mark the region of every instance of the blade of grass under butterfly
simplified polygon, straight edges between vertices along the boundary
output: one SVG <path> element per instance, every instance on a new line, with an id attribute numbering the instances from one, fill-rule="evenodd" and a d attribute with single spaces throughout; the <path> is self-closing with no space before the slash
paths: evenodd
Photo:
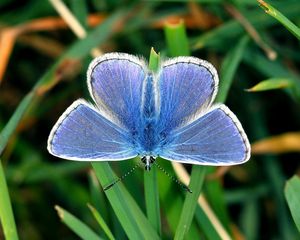
<path id="1" fill-rule="evenodd" d="M 260 6 L 265 10 L 265 12 L 271 16 L 276 19 L 283 25 L 284 25 L 287 30 L 288 30 L 295 36 L 300 40 L 300 28 L 298 27 L 293 23 L 279 11 L 271 5 L 262 0 L 256 0 L 258 1 Z"/>
<path id="2" fill-rule="evenodd" d="M 180 216 L 182 207 L 184 202 L 184 200 L 181 195 L 182 194 L 177 194 L 182 191 L 181 187 L 169 177 L 162 171 L 158 171 L 158 177 L 160 185 L 160 197 L 163 211 L 166 217 L 167 225 L 169 229 L 165 228 L 163 229 L 165 234 L 167 234 L 170 239 L 175 233 L 177 228 L 178 222 L 178 216 Z M 164 169 L 171 175 L 175 176 L 174 171 L 170 162 L 159 158 L 155 160 L 158 161 L 160 166 Z M 199 239 L 199 232 L 196 224 L 192 223 L 189 231 L 187 234 L 186 239 Z M 190 193 L 184 192 L 188 195 Z"/>
<path id="3" fill-rule="evenodd" d="M 132 197 L 126 189 L 123 184 L 119 182 L 112 187 L 105 191 L 105 193 L 113 209 L 129 239 L 160 239 L 156 232 Z M 97 177 L 99 181 L 103 188 L 104 188 L 113 182 L 117 178 L 107 162 L 91 162 L 92 165 L 95 171 Z"/>
<path id="4" fill-rule="evenodd" d="M 145 200 L 147 215 L 149 221 L 154 228 L 158 233 L 160 236 L 161 234 L 161 227 L 160 214 L 159 195 L 158 190 L 157 175 L 157 171 L 156 167 L 154 167 L 149 171 L 144 171 L 144 182 Z M 151 49 L 149 61 L 149 69 L 154 72 L 158 70 L 160 58 L 159 53 L 158 55 L 152 47 Z"/>
<path id="5" fill-rule="evenodd" d="M 31 91 L 25 96 L 0 134 L 0 156 L 6 146 L 9 139 L 14 132 L 25 112 L 28 108 L 33 100 L 41 96 L 45 92 L 51 88 L 63 77 L 62 74 L 64 74 L 66 70 L 65 68 L 72 68 L 66 71 L 74 71 L 74 63 L 78 62 L 82 58 L 88 55 L 91 49 L 99 44 L 103 43 L 110 35 L 114 25 L 117 23 L 124 14 L 124 11 L 119 11 L 111 16 L 104 22 L 95 29 L 83 40 L 79 40 L 69 48 L 69 49 L 38 81 Z"/>
<path id="6" fill-rule="evenodd" d="M 92 213 L 94 217 L 98 223 L 100 227 L 101 227 L 108 238 L 108 239 L 113 240 L 115 240 L 115 238 L 110 230 L 108 226 L 100 214 L 97 210 L 97 209 L 92 206 L 93 205 L 88 204 L 88 207 Z"/>
<path id="7" fill-rule="evenodd" d="M 175 235 L 174 239 L 179 240 L 184 239 L 188 231 L 193 219 L 197 204 L 198 204 L 198 199 L 201 192 L 205 176 L 206 168 L 205 166 L 193 166 L 192 169 L 190 182 L 189 186 L 192 191 L 194 191 L 190 194 L 187 194 L 185 199 L 180 218 Z"/>
<path id="8" fill-rule="evenodd" d="M 63 223 L 67 225 L 72 231 L 82 239 L 85 240 L 99 240 L 103 239 L 101 238 L 92 230 L 84 223 L 76 217 L 64 209 L 59 206 L 55 206 L 55 210 L 56 209 L 59 216 Z"/>
<path id="9" fill-rule="evenodd" d="M 16 227 L 12 208 L 11 204 L 8 190 L 5 176 L 4 171 L 1 160 L 0 158 L 0 191 L 1 195 L 0 204 L 0 218 L 5 238 L 8 240 L 19 240 L 18 235 Z"/>

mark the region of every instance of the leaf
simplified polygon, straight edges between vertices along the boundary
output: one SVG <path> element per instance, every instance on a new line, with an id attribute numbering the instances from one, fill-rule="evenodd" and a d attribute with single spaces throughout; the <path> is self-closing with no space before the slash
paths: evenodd
<path id="1" fill-rule="evenodd" d="M 288 132 L 290 133 L 285 133 L 280 135 L 274 136 L 254 142 L 251 146 L 251 150 L 253 154 L 263 154 L 270 153 L 275 154 L 291 152 L 300 152 L 300 132 Z"/>
<path id="2" fill-rule="evenodd" d="M 300 186 L 300 178 L 296 175 L 291 178 L 291 179 L 287 181 L 284 191 L 285 193 L 285 197 L 292 215 L 294 221 L 296 225 L 299 232 L 300 232 L 300 213 L 299 209 L 300 203 L 300 190 L 299 192 Z"/>
<path id="3" fill-rule="evenodd" d="M 187 194 L 184 203 L 180 218 L 175 235 L 174 239 L 179 240 L 184 239 L 189 229 L 193 219 L 196 209 L 198 203 L 198 199 L 201 192 L 206 170 L 206 166 L 200 166 L 194 165 L 192 169 L 190 183 L 189 187 L 193 192 Z"/>
<path id="4" fill-rule="evenodd" d="M 107 237 L 111 240 L 115 240 L 115 238 L 109 228 L 104 220 L 100 214 L 97 210 L 97 209 L 92 206 L 93 205 L 88 204 L 88 207 L 92 213 L 94 217 L 98 223 L 99 225 L 103 230 Z"/>
<path id="5" fill-rule="evenodd" d="M 101 238 L 92 230 L 84 223 L 73 215 L 64 209 L 59 206 L 56 205 L 55 208 L 59 216 L 63 223 L 67 225 L 70 229 L 82 239 L 87 240 L 101 240 Z"/>
<path id="6" fill-rule="evenodd" d="M 293 86 L 283 89 L 296 101 L 300 101 L 300 83 L 299 78 L 294 72 L 289 70 L 285 65 L 283 62 L 278 59 L 274 61 L 271 61 L 264 56 L 260 54 L 256 51 L 252 51 L 248 49 L 247 48 L 244 55 L 244 59 L 246 63 L 269 78 L 272 79 L 290 79 L 292 82 Z"/>
<path id="7" fill-rule="evenodd" d="M 251 88 L 249 89 L 247 89 L 247 91 L 252 92 L 264 91 L 278 89 L 290 88 L 296 86 L 294 85 L 294 81 L 293 79 L 285 78 L 273 78 L 266 80 L 262 81 Z"/>
<path id="8" fill-rule="evenodd" d="M 249 37 L 245 36 L 244 35 L 239 41 L 235 47 L 229 51 L 222 63 L 221 69 L 220 72 L 220 80 L 219 91 L 215 101 L 218 102 L 224 103 L 227 96 L 235 75 L 237 71 L 237 69 L 242 59 L 243 54 L 245 49 L 247 46 L 249 41 Z"/>
<path id="9" fill-rule="evenodd" d="M 0 217 L 1 223 L 4 233 L 5 238 L 11 240 L 19 240 L 18 235 L 16 227 L 12 208 L 11 204 L 5 176 L 1 160 L 0 158 L 0 192 L 1 196 L 0 205 Z"/>

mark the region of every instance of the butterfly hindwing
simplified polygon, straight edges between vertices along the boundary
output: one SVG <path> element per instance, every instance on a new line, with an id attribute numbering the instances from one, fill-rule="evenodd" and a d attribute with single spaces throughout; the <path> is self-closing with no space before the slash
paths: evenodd
<path id="1" fill-rule="evenodd" d="M 66 159 L 84 161 L 92 160 L 97 161 L 104 161 L 123 160 L 131 158 L 137 155 L 130 144 L 128 133 L 99 114 L 98 110 L 83 100 L 77 100 L 65 111 L 51 131 L 48 141 L 48 151 L 54 155 Z"/>
<path id="2" fill-rule="evenodd" d="M 249 159 L 250 155 L 250 146 L 244 130 L 236 117 L 225 105 L 218 105 L 196 120 L 188 125 L 171 132 L 169 137 L 170 141 L 164 148 L 160 156 L 168 160 L 186 163 L 204 165 L 231 165 L 243 163 Z"/>

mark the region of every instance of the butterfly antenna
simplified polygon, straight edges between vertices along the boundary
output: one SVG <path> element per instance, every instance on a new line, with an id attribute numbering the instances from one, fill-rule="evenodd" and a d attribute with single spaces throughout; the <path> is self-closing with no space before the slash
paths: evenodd
<path id="1" fill-rule="evenodd" d="M 192 193 L 191 189 L 187 186 L 181 182 L 173 176 L 171 175 L 162 167 L 161 167 L 156 161 L 152 163 L 155 164 L 157 167 L 159 169 L 172 180 L 182 187 L 185 191 L 189 191 L 187 192 Z"/>
<path id="2" fill-rule="evenodd" d="M 120 181 L 121 181 L 126 177 L 133 173 L 136 169 L 136 168 L 140 166 L 140 163 L 137 163 L 136 165 L 132 167 L 129 171 L 117 179 L 115 180 L 111 183 L 102 189 L 105 191 L 109 189 L 114 186 L 114 185 Z"/>

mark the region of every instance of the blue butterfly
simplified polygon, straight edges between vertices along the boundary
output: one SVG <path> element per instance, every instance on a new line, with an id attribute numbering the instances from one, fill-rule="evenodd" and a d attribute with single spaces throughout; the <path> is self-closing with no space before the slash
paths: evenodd
<path id="1" fill-rule="evenodd" d="M 121 53 L 109 53 L 92 60 L 87 73 L 87 83 L 89 91 L 95 103 L 95 106 L 82 99 L 75 101 L 63 114 L 58 120 L 51 132 L 48 141 L 48 151 L 55 156 L 66 159 L 82 161 L 118 161 L 140 156 L 146 170 L 150 170 L 152 164 L 158 156 L 171 161 L 193 164 L 218 166 L 223 165 L 232 165 L 244 163 L 250 158 L 250 145 L 247 137 L 237 117 L 223 104 L 212 105 L 218 89 L 218 76 L 214 67 L 209 63 L 194 57 L 179 57 L 167 60 L 162 63 L 157 73 L 149 71 L 144 60 L 132 55 Z"/>

